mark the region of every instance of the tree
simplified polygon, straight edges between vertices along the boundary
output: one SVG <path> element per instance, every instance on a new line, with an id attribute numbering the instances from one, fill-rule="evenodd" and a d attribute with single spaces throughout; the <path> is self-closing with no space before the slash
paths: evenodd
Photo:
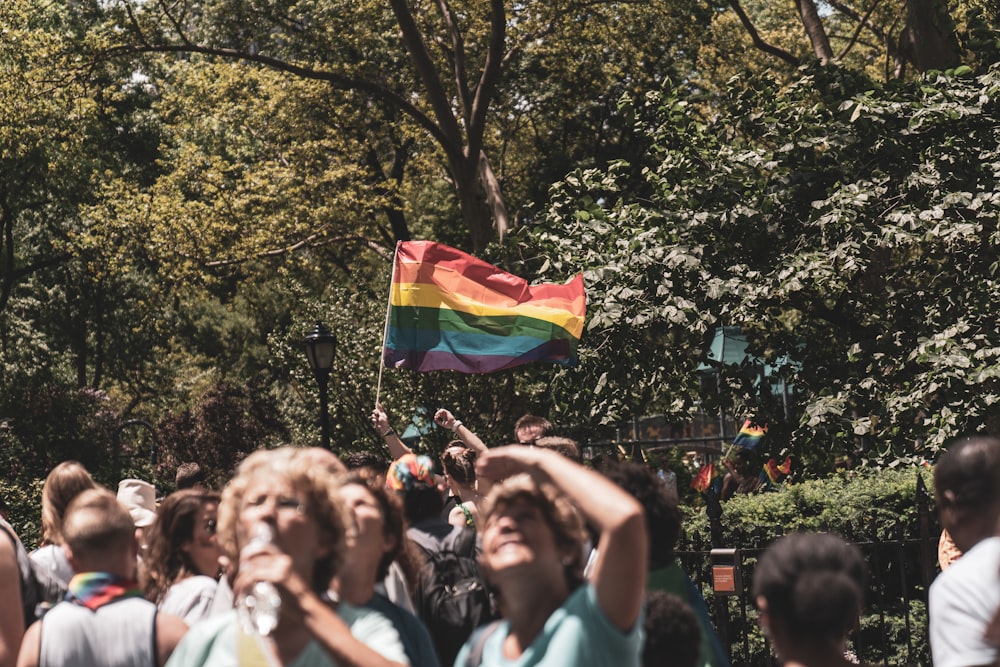
<path id="1" fill-rule="evenodd" d="M 772 63 L 779 60 L 795 68 L 808 53 L 821 64 L 837 62 L 870 68 L 873 75 L 883 72 L 886 77 L 903 78 L 909 66 L 919 73 L 956 67 L 964 57 L 951 10 L 962 12 L 968 3 L 960 3 L 953 8 L 941 0 L 863 1 L 840 0 L 818 3 L 814 0 L 800 0 L 782 5 L 736 0 L 726 0 L 754 48 L 769 55 Z M 775 18 L 784 25 L 784 30 L 774 30 Z"/>
<path id="2" fill-rule="evenodd" d="M 708 13 L 693 3 L 675 4 L 674 21 L 663 23 L 663 11 L 638 2 L 596 4 L 569 0 L 512 4 L 494 0 L 487 4 L 438 2 L 430 6 L 393 0 L 387 13 L 381 3 L 289 2 L 244 3 L 240 0 L 186 1 L 177 3 L 119 0 L 110 22 L 114 32 L 94 47 L 105 55 L 144 53 L 185 53 L 240 60 L 280 71 L 287 75 L 322 82 L 345 94 L 339 100 L 359 105 L 367 114 L 397 122 L 400 113 L 413 128 L 396 139 L 391 155 L 367 161 L 373 176 L 388 184 L 397 183 L 410 153 L 429 137 L 440 153 L 473 249 L 482 250 L 491 240 L 502 239 L 511 225 L 510 206 L 495 164 L 502 137 L 490 120 L 507 80 L 527 53 L 570 42 L 581 34 L 590 39 L 598 26 L 626 17 L 633 28 L 644 23 L 647 30 L 638 44 L 649 45 L 654 34 L 670 44 L 675 36 L 698 34 L 691 17 L 707 20 Z M 528 95 L 508 98 L 506 109 L 529 108 L 535 103 Z M 614 67 L 618 48 L 605 37 L 602 43 L 609 69 Z M 396 207 L 393 225 L 394 234 L 408 233 Z M 690 51 L 695 44 L 685 44 L 672 52 Z"/>
<path id="3" fill-rule="evenodd" d="M 641 163 L 578 173 L 557 186 L 545 221 L 521 238 L 527 255 L 551 258 L 537 270 L 544 276 L 578 265 L 586 269 L 590 307 L 580 369 L 562 372 L 561 387 L 594 387 L 593 395 L 565 391 L 560 397 L 581 421 L 661 411 L 680 417 L 693 406 L 735 401 L 737 414 L 750 414 L 773 425 L 812 469 L 822 469 L 844 454 L 885 464 L 932 455 L 949 437 L 966 430 L 997 430 L 998 377 L 995 297 L 998 289 L 996 168 L 1000 165 L 996 129 L 998 67 L 993 65 L 975 77 L 969 68 L 928 76 L 915 83 L 883 86 L 838 67 L 814 67 L 787 89 L 764 77 L 733 83 L 727 113 L 707 124 L 692 114 L 684 99 L 669 94 L 649 99 L 658 122 Z M 796 390 L 797 401 L 787 414 L 756 385 L 753 369 L 721 368 L 727 394 L 713 397 L 698 389 L 698 336 L 716 325 L 740 326 L 751 341 L 751 352 L 779 367 L 778 374 Z M 649 106 L 630 110 L 645 127 Z"/>

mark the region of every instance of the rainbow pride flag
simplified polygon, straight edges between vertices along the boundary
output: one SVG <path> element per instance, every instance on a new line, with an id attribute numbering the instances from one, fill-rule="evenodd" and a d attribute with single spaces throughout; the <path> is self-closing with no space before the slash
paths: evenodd
<path id="1" fill-rule="evenodd" d="M 750 420 L 746 420 L 737 435 L 732 444 L 745 449 L 755 450 L 760 444 L 767 432 L 767 425 L 759 426 Z"/>
<path id="2" fill-rule="evenodd" d="M 545 284 L 531 286 L 524 280 L 456 249 L 430 241 L 410 241 L 397 243 L 382 362 L 388 367 L 407 368 L 419 371 L 453 370 L 465 373 L 490 373 L 535 361 L 550 362 L 568 366 L 576 365 L 577 345 L 583 330 L 586 300 L 582 273 L 563 285 Z"/>

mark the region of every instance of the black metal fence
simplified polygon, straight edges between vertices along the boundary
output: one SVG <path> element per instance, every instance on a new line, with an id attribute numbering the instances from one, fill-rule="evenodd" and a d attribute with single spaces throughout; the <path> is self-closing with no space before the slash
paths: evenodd
<path id="1" fill-rule="evenodd" d="M 930 666 L 926 605 L 928 588 L 936 572 L 936 545 L 940 533 L 930 509 L 929 495 L 923 481 L 918 477 L 915 502 L 918 510 L 917 527 L 899 525 L 891 536 L 880 535 L 874 523 L 867 526 L 848 526 L 842 533 L 855 536 L 854 542 L 863 552 L 869 565 L 870 584 L 864 614 L 859 628 L 851 634 L 849 649 L 863 664 Z M 720 505 L 710 500 L 708 508 L 711 536 L 708 540 L 700 535 L 682 536 L 676 552 L 683 567 L 702 590 L 723 644 L 727 648 L 734 667 L 771 667 L 777 664 L 759 629 L 755 605 L 749 594 L 755 562 L 768 544 L 781 535 L 781 531 L 754 526 L 744 530 L 729 530 L 724 540 Z"/>

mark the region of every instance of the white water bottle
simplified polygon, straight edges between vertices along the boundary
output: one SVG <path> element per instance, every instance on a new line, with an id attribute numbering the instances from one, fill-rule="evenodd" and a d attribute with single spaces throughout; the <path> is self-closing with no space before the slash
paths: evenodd
<path id="1" fill-rule="evenodd" d="M 262 636 L 268 636 L 278 624 L 280 616 L 281 599 L 277 589 L 268 581 L 259 581 L 254 584 L 251 592 L 242 597 L 238 602 L 239 615 L 244 631 Z M 251 540 L 244 550 L 272 544 L 274 540 L 274 531 L 270 524 L 261 522 L 256 525 Z"/>

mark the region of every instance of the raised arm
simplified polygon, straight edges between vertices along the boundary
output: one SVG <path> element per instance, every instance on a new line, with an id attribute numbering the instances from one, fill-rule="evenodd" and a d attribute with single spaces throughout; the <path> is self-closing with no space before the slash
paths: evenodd
<path id="1" fill-rule="evenodd" d="M 540 448 L 511 445 L 489 451 L 477 461 L 477 475 L 497 481 L 518 473 L 529 473 L 538 480 L 550 482 L 576 506 L 588 522 L 600 531 L 597 561 L 589 578 L 596 590 L 599 605 L 612 623 L 624 632 L 630 630 L 637 621 L 644 593 L 648 566 L 648 538 L 643 508 L 632 496 L 603 476 L 576 463 L 556 452 Z"/>
<path id="2" fill-rule="evenodd" d="M 461 421 L 457 420 L 449 410 L 445 409 L 439 409 L 434 416 L 434 421 L 443 428 L 450 430 L 470 449 L 475 451 L 480 455 L 486 452 L 488 448 L 484 442 L 473 432 L 465 426 Z"/>
<path id="3" fill-rule="evenodd" d="M 385 442 L 389 450 L 391 458 L 395 460 L 406 454 L 412 453 L 412 450 L 401 440 L 389 421 L 388 415 L 381 404 L 377 404 L 372 414 L 371 419 L 373 426 Z"/>

